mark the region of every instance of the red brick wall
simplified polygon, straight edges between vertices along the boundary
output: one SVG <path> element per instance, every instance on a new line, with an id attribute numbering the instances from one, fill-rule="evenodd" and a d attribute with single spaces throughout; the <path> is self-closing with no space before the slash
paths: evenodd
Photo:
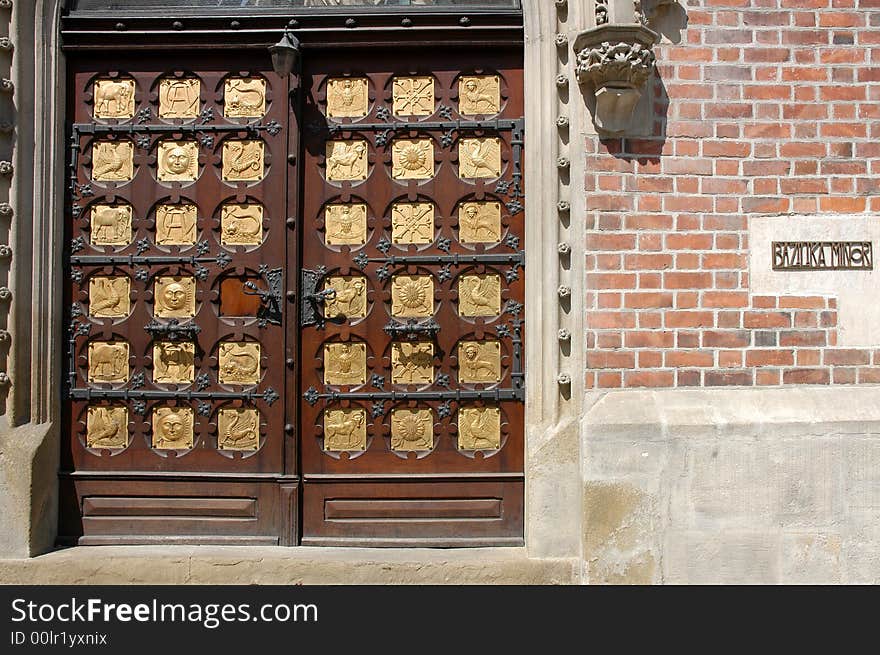
<path id="1" fill-rule="evenodd" d="M 587 139 L 587 386 L 591 388 L 808 384 L 880 383 L 880 350 L 837 348 L 837 303 L 834 297 L 754 296 L 748 290 L 749 217 L 770 214 L 877 213 L 880 203 L 880 0 L 691 0 L 686 3 L 690 20 L 682 44 L 658 46 L 657 122 L 654 139 Z"/>

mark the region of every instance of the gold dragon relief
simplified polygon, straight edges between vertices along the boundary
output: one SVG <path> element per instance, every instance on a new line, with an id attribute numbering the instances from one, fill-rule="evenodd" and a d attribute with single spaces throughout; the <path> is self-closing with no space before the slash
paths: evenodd
<path id="1" fill-rule="evenodd" d="M 396 244 L 428 244 L 433 242 L 435 229 L 435 211 L 433 203 L 410 203 L 395 203 L 392 207 L 391 215 L 392 231 L 392 242 Z"/>
<path id="2" fill-rule="evenodd" d="M 365 344 L 338 343 L 324 345 L 324 383 L 332 385 L 365 385 L 367 372 L 367 353 Z"/>
<path id="3" fill-rule="evenodd" d="M 258 384 L 260 380 L 261 364 L 261 347 L 259 343 L 253 342 L 222 342 L 219 348 L 219 381 L 224 384 L 245 384 L 249 385 Z"/>
<path id="4" fill-rule="evenodd" d="M 93 383 L 124 383 L 128 381 L 129 375 L 129 344 L 124 341 L 100 341 L 90 343 L 88 349 L 88 382 Z"/>
<path id="5" fill-rule="evenodd" d="M 501 344 L 497 341 L 466 341 L 459 344 L 458 351 L 459 380 L 466 383 L 496 383 L 501 381 Z"/>
<path id="6" fill-rule="evenodd" d="M 432 139 L 397 139 L 392 145 L 392 179 L 429 179 L 434 176 L 434 145 Z"/>
<path id="7" fill-rule="evenodd" d="M 124 449 L 128 446 L 129 441 L 128 418 L 128 412 L 127 407 L 112 405 L 110 406 L 90 406 L 87 411 L 86 424 L 86 445 L 90 448 Z"/>
<path id="8" fill-rule="evenodd" d="M 260 416 L 258 410 L 251 408 L 225 408 L 218 411 L 217 421 L 218 435 L 218 446 L 219 450 L 238 451 L 253 451 L 259 448 Z"/>
<path id="9" fill-rule="evenodd" d="M 328 181 L 361 181 L 367 179 L 368 167 L 368 146 L 366 140 L 334 140 L 326 142 L 326 176 Z"/>
<path id="10" fill-rule="evenodd" d="M 499 76 L 463 76 L 459 82 L 459 112 L 463 115 L 486 115 L 497 114 L 500 110 L 501 101 L 500 80 Z"/>
<path id="11" fill-rule="evenodd" d="M 89 316 L 103 318 L 126 318 L 130 312 L 130 279 L 125 276 L 93 276 L 89 282 Z"/>
<path id="12" fill-rule="evenodd" d="M 460 240 L 464 243 L 496 243 L 500 241 L 502 235 L 501 206 L 500 202 L 467 202 L 459 206 L 459 232 Z"/>
<path id="13" fill-rule="evenodd" d="M 500 177 L 502 172 L 501 151 L 501 140 L 492 136 L 492 138 L 472 138 L 462 139 L 459 144 L 459 176 L 464 179 L 496 178 Z"/>
<path id="14" fill-rule="evenodd" d="M 325 300 L 325 317 L 330 318 L 362 318 L 366 316 L 367 310 L 367 279 L 362 276 L 335 276 L 325 279 L 324 291 L 332 289 L 335 293 L 333 297 Z"/>
<path id="15" fill-rule="evenodd" d="M 158 407 L 152 411 L 152 447 L 158 449 L 189 449 L 193 447 L 194 441 L 194 416 L 192 408 L 186 407 Z"/>
<path id="16" fill-rule="evenodd" d="M 154 284 L 154 310 L 156 316 L 164 318 L 193 318 L 196 313 L 196 281 L 194 277 L 174 276 L 170 277 L 157 277 Z"/>
<path id="17" fill-rule="evenodd" d="M 367 448 L 367 415 L 365 409 L 328 409 L 323 412 L 323 434 L 324 450 L 331 452 L 362 451 Z"/>
<path id="18" fill-rule="evenodd" d="M 266 80 L 259 78 L 252 78 L 234 77 L 226 80 L 224 87 L 224 116 L 228 118 L 260 118 L 266 113 Z"/>
<path id="19" fill-rule="evenodd" d="M 432 316 L 434 312 L 434 284 L 432 276 L 416 276 L 398 275 L 393 278 L 391 288 L 392 301 L 391 312 L 393 317 L 415 318 Z"/>
<path id="20" fill-rule="evenodd" d="M 413 343 L 409 342 L 397 342 L 392 344 L 391 357 L 392 379 L 393 384 L 407 385 L 414 384 L 420 385 L 431 384 L 434 380 L 434 347 L 432 342 Z"/>
<path id="21" fill-rule="evenodd" d="M 263 142 L 259 140 L 232 140 L 224 142 L 222 153 L 222 176 L 225 181 L 246 182 L 254 182 L 263 180 L 265 172 L 265 147 Z"/>
<path id="22" fill-rule="evenodd" d="M 93 245 L 125 246 L 132 242 L 132 207 L 128 205 L 105 205 L 101 204 L 92 206 L 90 220 L 90 240 Z"/>
<path id="23" fill-rule="evenodd" d="M 262 205 L 250 203 L 248 204 L 228 204 L 223 206 L 221 213 L 221 244 L 226 245 L 260 245 L 263 240 L 263 229 L 264 211 Z"/>
<path id="24" fill-rule="evenodd" d="M 174 181 L 178 182 L 195 181 L 198 176 L 198 144 L 194 141 L 162 141 L 158 147 L 157 161 L 158 165 L 157 178 L 161 181 Z"/>
<path id="25" fill-rule="evenodd" d="M 496 274 L 479 274 L 477 275 L 464 275 L 460 278 L 458 287 L 459 299 L 459 312 L 461 316 L 471 317 L 492 316 L 501 315 L 501 277 Z"/>
<path id="26" fill-rule="evenodd" d="M 328 81 L 327 88 L 327 116 L 331 118 L 355 118 L 367 116 L 369 112 L 369 103 L 368 80 L 364 78 L 333 78 Z"/>
<path id="27" fill-rule="evenodd" d="M 433 415 L 430 409 L 394 409 L 391 414 L 391 447 L 393 451 L 405 452 L 424 451 L 433 449 L 434 444 Z"/>
<path id="28" fill-rule="evenodd" d="M 194 381 L 195 344 L 191 342 L 158 342 L 153 344 L 153 381 L 162 384 L 188 384 Z"/>
<path id="29" fill-rule="evenodd" d="M 478 408 L 461 408 L 458 413 L 458 446 L 460 450 L 498 450 L 501 446 L 501 413 L 499 407 L 480 407 Z"/>
<path id="30" fill-rule="evenodd" d="M 135 113 L 135 92 L 136 88 L 134 80 L 97 80 L 94 84 L 94 117 L 101 119 L 124 119 L 133 118 Z"/>
<path id="31" fill-rule="evenodd" d="M 156 209 L 156 242 L 161 245 L 191 245 L 196 242 L 197 232 L 197 206 L 193 204 L 167 204 L 159 205 Z"/>
<path id="32" fill-rule="evenodd" d="M 198 118 L 200 111 L 201 82 L 197 78 L 167 78 L 160 81 L 159 88 L 159 118 Z"/>
<path id="33" fill-rule="evenodd" d="M 367 242 L 367 207 L 364 203 L 344 204 L 329 204 L 325 209 L 325 243 L 329 245 L 361 245 Z"/>
<path id="34" fill-rule="evenodd" d="M 92 179 L 101 182 L 127 182 L 132 180 L 134 176 L 134 145 L 128 141 L 99 141 L 94 143 L 92 154 Z"/>
<path id="35" fill-rule="evenodd" d="M 427 116 L 434 113 L 435 101 L 434 81 L 432 77 L 421 76 L 419 77 L 398 77 L 394 79 L 392 86 L 393 114 L 400 116 Z"/>

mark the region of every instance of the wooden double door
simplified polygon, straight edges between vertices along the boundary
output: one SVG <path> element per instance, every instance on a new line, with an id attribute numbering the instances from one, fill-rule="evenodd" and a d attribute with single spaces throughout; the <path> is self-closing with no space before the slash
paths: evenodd
<path id="1" fill-rule="evenodd" d="M 391 45 L 307 55 L 291 77 L 275 75 L 265 50 L 201 52 L 184 60 L 161 50 L 116 58 L 83 54 L 71 58 L 69 81 L 69 178 L 65 282 L 68 307 L 60 540 L 65 543 L 247 543 L 331 545 L 514 545 L 523 543 L 524 142 L 521 51 L 510 48 L 421 48 L 412 43 L 405 51 Z"/>

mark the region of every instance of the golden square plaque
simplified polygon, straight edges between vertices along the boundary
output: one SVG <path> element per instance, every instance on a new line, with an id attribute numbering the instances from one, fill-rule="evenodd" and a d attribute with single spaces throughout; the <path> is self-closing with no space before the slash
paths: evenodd
<path id="1" fill-rule="evenodd" d="M 156 316 L 164 318 L 190 318 L 196 315 L 196 307 L 195 297 L 196 293 L 196 280 L 191 277 L 157 277 L 154 284 L 154 310 Z"/>
<path id="2" fill-rule="evenodd" d="M 407 452 L 431 450 L 434 444 L 433 431 L 433 416 L 431 411 L 427 409 L 394 409 L 391 415 L 391 446 L 393 450 Z"/>
<path id="3" fill-rule="evenodd" d="M 325 279 L 325 290 L 332 288 L 336 293 L 334 298 L 325 300 L 325 316 L 329 318 L 343 317 L 348 318 L 362 318 L 366 316 L 367 306 L 367 281 L 363 276 L 336 276 Z"/>
<path id="4" fill-rule="evenodd" d="M 199 80 L 195 78 L 169 78 L 160 81 L 159 90 L 159 117 L 164 118 L 198 118 L 200 111 L 200 101 L 201 85 Z"/>
<path id="5" fill-rule="evenodd" d="M 153 346 L 153 380 L 158 383 L 165 384 L 188 384 L 194 381 L 195 344 L 191 342 L 156 342 Z"/>
<path id="6" fill-rule="evenodd" d="M 432 276 L 410 276 L 400 275 L 394 277 L 392 283 L 392 302 L 391 315 L 397 317 L 427 317 L 434 314 L 434 285 Z"/>
<path id="7" fill-rule="evenodd" d="M 467 383 L 496 383 L 501 381 L 501 346 L 499 341 L 466 341 L 459 344 L 458 350 L 459 376 L 460 381 Z"/>
<path id="8" fill-rule="evenodd" d="M 218 429 L 218 448 L 222 450 L 239 451 L 252 451 L 257 450 L 259 443 L 260 416 L 258 410 L 250 408 L 225 408 L 218 411 L 217 421 Z"/>
<path id="9" fill-rule="evenodd" d="M 152 411 L 152 447 L 158 449 L 187 449 L 193 447 L 194 439 L 194 417 L 193 410 L 188 407 L 158 407 Z"/>
<path id="10" fill-rule="evenodd" d="M 346 343 L 327 344 L 324 347 L 324 383 L 332 385 L 361 385 L 366 383 L 366 344 Z"/>
<path id="11" fill-rule="evenodd" d="M 197 231 L 197 206 L 192 204 L 176 204 L 174 205 L 159 205 L 156 209 L 156 240 L 159 245 L 190 245 L 196 243 Z"/>
<path id="12" fill-rule="evenodd" d="M 365 409 L 343 409 L 331 410 L 324 410 L 324 450 L 332 452 L 357 451 L 365 451 L 367 444 L 367 417 Z"/>
<path id="13" fill-rule="evenodd" d="M 459 144 L 459 177 L 464 178 L 499 178 L 502 172 L 501 153 L 501 142 L 499 138 L 472 138 L 462 139 Z"/>
<path id="14" fill-rule="evenodd" d="M 468 202 L 460 204 L 459 211 L 459 228 L 460 240 L 464 243 L 495 243 L 500 241 L 502 233 L 501 212 L 501 204 L 497 202 Z"/>
<path id="15" fill-rule="evenodd" d="M 501 99 L 500 88 L 500 78 L 496 76 L 463 76 L 459 82 L 459 112 L 463 115 L 486 115 L 497 114 L 500 110 Z"/>
<path id="16" fill-rule="evenodd" d="M 128 411 L 125 406 L 92 406 L 88 408 L 87 415 L 86 443 L 89 448 L 123 449 L 127 447 L 129 442 L 128 419 Z"/>
<path id="17" fill-rule="evenodd" d="M 225 181 L 237 181 L 252 182 L 262 180 L 264 176 L 265 162 L 264 142 L 257 140 L 231 140 L 223 143 L 222 160 L 222 176 Z"/>
<path id="18" fill-rule="evenodd" d="M 361 202 L 354 204 L 330 204 L 325 209 L 325 242 L 329 245 L 361 245 L 367 242 L 367 206 Z"/>
<path id="19" fill-rule="evenodd" d="M 484 316 L 498 316 L 501 312 L 501 280 L 498 274 L 484 274 L 482 275 L 463 275 L 459 281 L 459 312 L 461 316 L 473 317 Z"/>
<path id="20" fill-rule="evenodd" d="M 94 205 L 91 210 L 91 221 L 90 240 L 93 245 L 128 245 L 132 239 L 132 207 L 128 205 Z"/>
<path id="21" fill-rule="evenodd" d="M 221 243 L 225 245 L 260 245 L 263 240 L 263 229 L 264 211 L 262 206 L 258 204 L 228 204 L 223 206 L 221 214 Z"/>
<path id="22" fill-rule="evenodd" d="M 135 80 L 97 80 L 94 85 L 94 118 L 124 119 L 134 117 L 135 109 Z"/>
<path id="23" fill-rule="evenodd" d="M 160 181 L 195 181 L 198 176 L 198 145 L 193 141 L 162 141 L 158 147 L 158 169 L 157 176 Z"/>
<path id="24" fill-rule="evenodd" d="M 434 220 L 435 216 L 433 203 L 395 203 L 392 207 L 391 217 L 392 229 L 392 242 L 398 244 L 428 244 L 433 242 L 435 229 Z"/>
<path id="25" fill-rule="evenodd" d="M 336 140 L 326 142 L 326 176 L 329 181 L 361 181 L 367 179 L 368 167 L 368 146 L 365 140 Z"/>
<path id="26" fill-rule="evenodd" d="M 368 80 L 363 78 L 335 78 L 328 81 L 327 90 L 327 116 L 331 118 L 354 118 L 366 116 L 369 111 Z"/>
<path id="27" fill-rule="evenodd" d="M 480 408 L 461 408 L 458 413 L 458 447 L 462 450 L 498 450 L 501 445 L 501 416 L 500 409 L 496 407 L 484 407 Z"/>
<path id="28" fill-rule="evenodd" d="M 434 383 L 434 347 L 432 342 L 413 343 L 409 342 L 397 342 L 392 344 L 391 358 L 392 378 L 393 384 L 415 384 L 422 385 Z"/>
<path id="29" fill-rule="evenodd" d="M 88 382 L 93 383 L 125 383 L 129 378 L 129 344 L 124 341 L 97 341 L 89 344 L 88 351 Z"/>
<path id="30" fill-rule="evenodd" d="M 392 91 L 393 101 L 393 114 L 400 116 L 427 116 L 434 113 L 435 103 L 434 81 L 432 77 L 398 77 L 394 79 Z"/>
<path id="31" fill-rule="evenodd" d="M 89 280 L 89 316 L 104 318 L 120 318 L 128 316 L 130 312 L 130 279 L 125 276 L 95 276 Z"/>
<path id="32" fill-rule="evenodd" d="M 259 343 L 253 342 L 222 342 L 219 348 L 219 381 L 224 384 L 258 384 L 260 380 L 260 371 L 261 347 Z"/>
<path id="33" fill-rule="evenodd" d="M 237 77 L 226 79 L 224 93 L 224 116 L 230 118 L 255 118 L 262 117 L 266 110 L 266 81 L 260 78 L 248 78 Z"/>
<path id="34" fill-rule="evenodd" d="M 397 179 L 430 179 L 434 174 L 434 148 L 432 139 L 397 139 L 392 146 L 392 178 Z"/>
<path id="35" fill-rule="evenodd" d="M 95 181 L 124 182 L 132 180 L 134 176 L 134 148 L 132 143 L 128 141 L 99 141 L 94 143 L 92 155 L 92 177 Z"/>

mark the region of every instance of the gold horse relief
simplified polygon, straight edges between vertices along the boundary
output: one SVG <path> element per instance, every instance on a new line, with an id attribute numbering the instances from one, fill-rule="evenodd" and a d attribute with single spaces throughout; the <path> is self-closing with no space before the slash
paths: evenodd
<path id="1" fill-rule="evenodd" d="M 164 318 L 190 318 L 195 316 L 196 311 L 195 297 L 196 293 L 196 280 L 191 277 L 157 277 L 154 286 L 154 310 L 156 316 Z"/>
<path id="2" fill-rule="evenodd" d="M 129 377 L 129 343 L 122 341 L 108 341 L 106 342 L 93 342 L 88 345 L 88 382 L 93 383 L 125 383 Z"/>
<path id="3" fill-rule="evenodd" d="M 134 148 L 132 143 L 128 141 L 105 141 L 94 143 L 92 155 L 92 180 L 104 182 L 127 182 L 132 180 L 134 176 Z"/>
<path id="4" fill-rule="evenodd" d="M 194 441 L 194 419 L 193 410 L 188 407 L 161 407 L 153 410 L 152 417 L 152 446 L 157 449 L 188 449 L 193 447 Z"/>
<path id="5" fill-rule="evenodd" d="M 225 245 L 260 245 L 263 240 L 263 206 L 256 204 L 228 204 L 223 206 L 221 214 L 221 242 Z"/>
<path id="6" fill-rule="evenodd" d="M 225 181 L 235 181 L 252 182 L 262 180 L 264 176 L 265 162 L 265 150 L 263 142 L 256 140 L 233 140 L 223 143 L 222 160 L 222 176 Z"/>
<path id="7" fill-rule="evenodd" d="M 199 117 L 201 84 L 197 78 L 169 78 L 160 81 L 159 90 L 159 117 L 164 118 L 194 118 Z"/>
<path id="8" fill-rule="evenodd" d="M 324 345 L 324 384 L 339 385 L 363 385 L 366 381 L 366 344 L 341 343 Z"/>
<path id="9" fill-rule="evenodd" d="M 391 357 L 392 379 L 393 384 L 431 384 L 434 380 L 434 348 L 433 343 L 429 342 L 412 343 L 408 342 L 394 342 L 392 346 Z"/>
<path id="10" fill-rule="evenodd" d="M 363 78 L 336 78 L 328 81 L 327 90 L 327 116 L 331 118 L 353 118 L 366 116 L 369 110 L 368 81 Z"/>
<path id="11" fill-rule="evenodd" d="M 218 430 L 218 448 L 222 450 L 239 451 L 250 451 L 257 450 L 259 443 L 259 428 L 260 416 L 258 410 L 245 408 L 237 409 L 219 409 L 217 418 Z"/>
<path id="12" fill-rule="evenodd" d="M 459 312 L 461 316 L 472 317 L 501 315 L 501 283 L 500 276 L 493 274 L 485 274 L 483 275 L 463 275 L 459 282 Z"/>
<path id="13" fill-rule="evenodd" d="M 88 448 L 96 448 L 121 449 L 128 446 L 129 439 L 128 422 L 128 409 L 121 406 L 93 406 L 88 408 L 87 413 L 86 442 Z"/>
<path id="14" fill-rule="evenodd" d="M 94 85 L 94 117 L 105 119 L 124 119 L 134 117 L 135 109 L 135 80 L 97 80 Z"/>
<path id="15" fill-rule="evenodd" d="M 153 345 L 153 380 L 158 383 L 165 384 L 187 384 L 194 382 L 194 374 L 195 344 L 191 342 L 158 342 Z"/>
<path id="16" fill-rule="evenodd" d="M 95 276 L 90 279 L 89 286 L 89 316 L 103 318 L 124 318 L 130 313 L 130 279 L 125 276 L 113 276 L 109 277 Z"/>
<path id="17" fill-rule="evenodd" d="M 366 449 L 367 441 L 367 434 L 366 427 L 367 422 L 366 411 L 361 409 L 324 410 L 324 450 L 331 452 L 362 451 Z"/>
<path id="18" fill-rule="evenodd" d="M 326 176 L 329 181 L 361 181 L 367 179 L 368 165 L 367 153 L 368 149 L 367 141 L 362 140 L 345 141 L 337 140 L 326 142 Z"/>
<path id="19" fill-rule="evenodd" d="M 391 446 L 394 451 L 407 452 L 431 450 L 434 444 L 433 425 L 433 416 L 431 411 L 426 409 L 394 409 L 391 415 Z"/>
<path id="20" fill-rule="evenodd" d="M 260 373 L 261 347 L 259 343 L 251 342 L 225 342 L 220 344 L 219 351 L 219 381 L 224 384 L 258 384 L 260 380 Z"/>
<path id="21" fill-rule="evenodd" d="M 259 78 L 230 78 L 225 82 L 224 99 L 224 115 L 229 118 L 255 118 L 262 117 L 266 110 L 266 81 Z"/>
<path id="22" fill-rule="evenodd" d="M 361 202 L 354 204 L 330 204 L 325 209 L 325 243 L 329 245 L 361 245 L 366 243 L 367 237 L 367 206 Z"/>
<path id="23" fill-rule="evenodd" d="M 197 221 L 197 206 L 192 204 L 177 204 L 173 205 L 159 205 L 156 209 L 156 242 L 161 245 L 190 245 L 196 243 Z"/>
<path id="24" fill-rule="evenodd" d="M 459 410 L 458 417 L 458 447 L 462 450 L 498 450 L 501 445 L 501 434 L 500 430 L 501 420 L 500 408 L 494 407 L 483 407 L 481 408 L 464 408 Z"/>
<path id="25" fill-rule="evenodd" d="M 128 245 L 132 239 L 132 208 L 128 205 L 96 205 L 91 208 L 90 239 L 93 245 Z"/>

